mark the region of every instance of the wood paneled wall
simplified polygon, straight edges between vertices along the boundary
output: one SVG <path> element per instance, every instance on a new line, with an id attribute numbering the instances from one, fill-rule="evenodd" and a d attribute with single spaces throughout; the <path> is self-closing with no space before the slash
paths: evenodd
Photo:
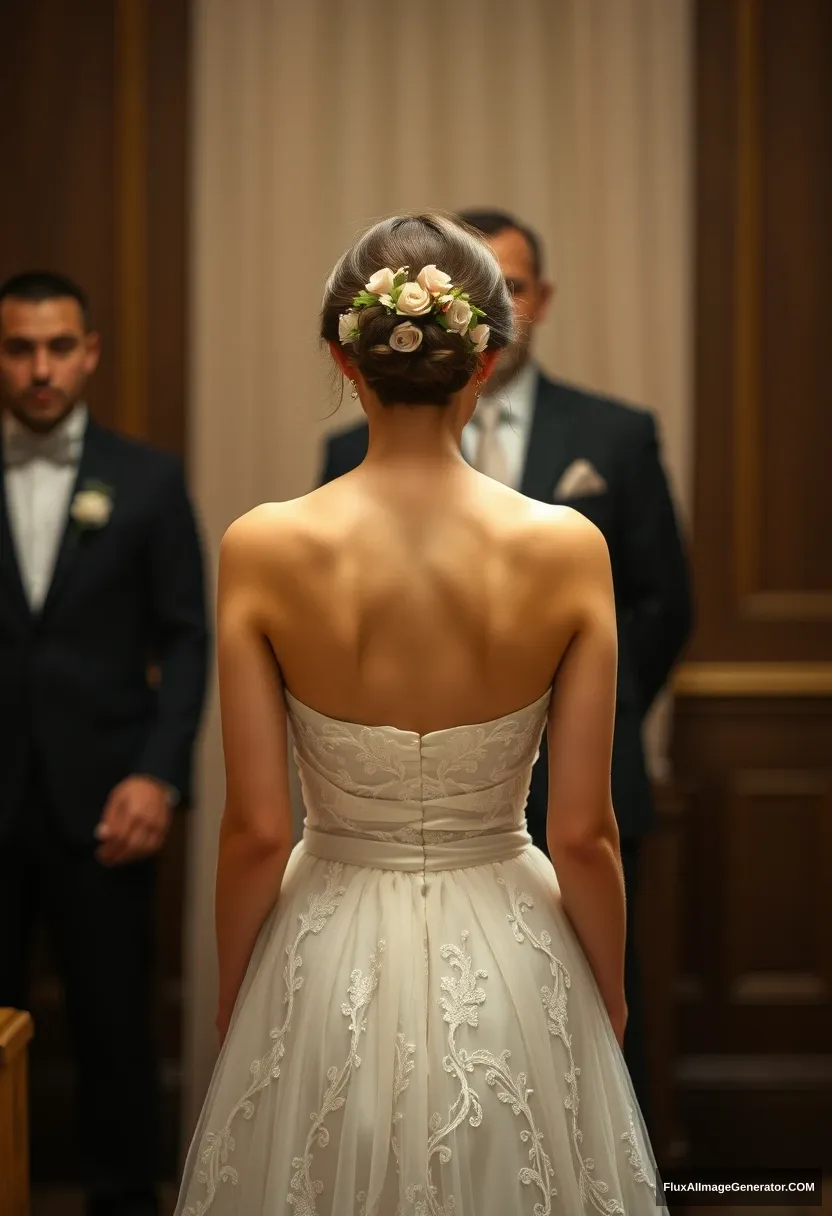
<path id="1" fill-rule="evenodd" d="M 101 365 L 89 388 L 89 403 L 99 421 L 182 454 L 186 429 L 186 337 L 189 30 L 186 0 L 4 0 L 0 4 L 0 141 L 0 279 L 25 269 L 52 269 L 74 277 L 89 292 L 94 323 L 104 339 Z M 32 1150 L 35 1174 L 70 1177 L 76 1164 L 72 1138 L 71 1069 L 59 995 L 48 950 L 40 947 L 32 1000 L 36 1032 L 32 1053 Z M 180 1070 L 181 908 L 185 825 L 179 822 L 166 850 L 159 906 L 159 1026 L 164 1062 L 167 1161 L 172 1168 L 176 1144 Z"/>
<path id="2" fill-rule="evenodd" d="M 832 905 L 828 877 L 832 867 L 832 544 L 832 393 L 828 371 L 829 311 L 825 296 L 832 270 L 832 5 L 824 0 L 698 0 L 696 32 L 696 168 L 697 260 L 694 555 L 699 624 L 689 660 L 678 679 L 677 772 L 689 798 L 685 819 L 682 1014 L 678 1074 L 682 1111 L 693 1159 L 704 1164 L 832 1166 Z"/>

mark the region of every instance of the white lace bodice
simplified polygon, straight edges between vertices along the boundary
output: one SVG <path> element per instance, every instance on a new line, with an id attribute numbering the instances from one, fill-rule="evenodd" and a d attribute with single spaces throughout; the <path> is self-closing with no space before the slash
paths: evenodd
<path id="1" fill-rule="evenodd" d="M 533 703 L 514 713 L 484 723 L 455 727 L 422 735 L 390 726 L 370 727 L 338 721 L 320 714 L 286 692 L 305 807 L 304 844 L 315 855 L 349 863 L 412 871 L 448 869 L 497 861 L 516 855 L 531 842 L 525 827 L 525 808 L 533 765 L 537 757 L 552 690 Z"/>

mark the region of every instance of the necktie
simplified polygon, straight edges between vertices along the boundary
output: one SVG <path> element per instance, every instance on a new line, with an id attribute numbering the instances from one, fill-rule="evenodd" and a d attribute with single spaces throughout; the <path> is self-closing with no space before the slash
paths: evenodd
<path id="1" fill-rule="evenodd" d="M 60 466 L 72 465 L 78 461 L 81 445 L 78 439 L 68 434 L 62 429 L 43 435 L 39 435 L 21 428 L 15 430 L 6 437 L 4 448 L 4 459 L 6 467 L 20 467 L 28 464 L 33 460 L 39 458 Z"/>
<path id="2" fill-rule="evenodd" d="M 510 483 L 507 455 L 500 433 L 501 424 L 509 418 L 506 408 L 497 399 L 483 399 L 478 406 L 471 421 L 478 427 L 479 433 L 473 462 L 473 467 L 482 473 L 504 484 Z"/>

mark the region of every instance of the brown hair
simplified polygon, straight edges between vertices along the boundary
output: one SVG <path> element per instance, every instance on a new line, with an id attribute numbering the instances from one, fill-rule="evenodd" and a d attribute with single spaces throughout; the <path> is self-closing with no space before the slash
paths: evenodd
<path id="1" fill-rule="evenodd" d="M 89 302 L 85 293 L 75 282 L 63 275 L 46 271 L 26 271 L 9 278 L 0 285 L 0 303 L 7 299 L 21 300 L 30 303 L 39 303 L 49 300 L 69 298 L 76 302 L 81 312 L 85 329 L 90 328 Z"/>
<path id="2" fill-rule="evenodd" d="M 513 304 L 498 263 L 482 236 L 452 216 L 437 212 L 390 217 L 369 228 L 340 258 L 327 281 L 321 313 L 320 337 L 329 342 L 338 342 L 338 318 L 351 308 L 354 296 L 359 293 L 374 272 L 387 266 L 394 270 L 407 265 L 411 280 L 428 264 L 448 273 L 454 285 L 469 293 L 471 302 L 486 313 L 484 323 L 490 325 L 489 350 L 508 346 L 513 336 Z M 349 345 L 350 354 L 361 375 L 383 404 L 448 404 L 451 396 L 462 389 L 474 373 L 480 358 L 467 338 L 443 328 L 432 315 L 406 318 L 421 328 L 424 340 L 416 352 L 398 352 L 389 347 L 390 334 L 403 319 L 379 305 L 361 310 L 358 338 Z"/>

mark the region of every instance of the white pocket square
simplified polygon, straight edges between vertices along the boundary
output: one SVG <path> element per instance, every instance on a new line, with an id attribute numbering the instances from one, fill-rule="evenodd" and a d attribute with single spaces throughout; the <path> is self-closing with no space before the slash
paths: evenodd
<path id="1" fill-rule="evenodd" d="M 603 494 L 607 489 L 607 483 L 590 462 L 585 459 L 577 459 L 567 468 L 558 481 L 553 494 L 553 499 L 566 499 L 576 497 Z"/>

